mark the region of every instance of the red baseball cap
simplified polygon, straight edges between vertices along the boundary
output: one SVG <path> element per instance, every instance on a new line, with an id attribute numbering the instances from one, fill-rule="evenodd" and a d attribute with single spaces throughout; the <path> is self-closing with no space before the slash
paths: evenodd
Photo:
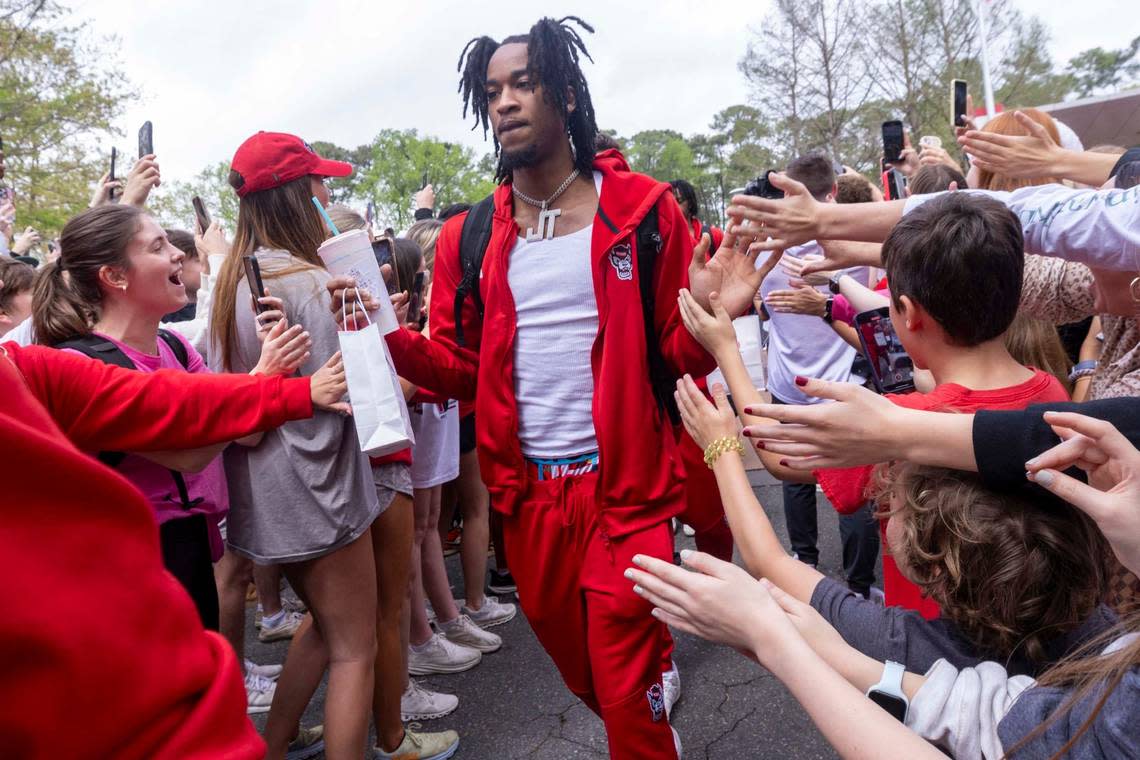
<path id="1" fill-rule="evenodd" d="M 231 161 L 231 169 L 239 174 L 243 182 L 235 191 L 239 197 L 255 192 L 274 188 L 308 175 L 327 177 L 346 177 L 354 171 L 349 163 L 325 159 L 318 155 L 308 143 L 296 136 L 291 134 L 260 131 L 249 138 L 240 145 Z"/>

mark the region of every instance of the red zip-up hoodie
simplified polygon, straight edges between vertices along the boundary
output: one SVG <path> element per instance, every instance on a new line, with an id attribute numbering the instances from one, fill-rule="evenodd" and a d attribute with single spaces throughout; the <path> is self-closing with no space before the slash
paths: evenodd
<path id="1" fill-rule="evenodd" d="M 0 343 L 0 597 L 5 602 L 0 624 L 0 742 L 4 756 L 23 758 L 260 758 L 266 747 L 246 716 L 246 695 L 234 650 L 221 636 L 203 629 L 191 598 L 164 568 L 153 508 L 135 486 L 83 450 L 165 450 L 210 445 L 313 416 L 308 379 L 258 378 L 241 375 L 189 375 L 183 371 L 135 372 L 55 349 Z"/>
<path id="2" fill-rule="evenodd" d="M 686 285 L 692 246 L 690 229 L 667 184 L 632 172 L 619 152 L 610 150 L 597 155 L 593 168 L 603 176 L 598 210 L 594 219 L 590 252 L 599 319 L 598 333 L 591 350 L 594 381 L 593 416 L 600 460 L 597 500 L 602 514 L 602 530 L 612 537 L 621 536 L 664 521 L 682 510 L 684 472 L 667 418 L 658 410 L 649 379 L 645 327 L 638 282 L 636 228 L 651 207 L 656 206 L 662 245 L 656 262 L 654 319 L 661 352 L 672 373 L 705 375 L 716 363 L 686 331 L 679 315 L 678 290 Z M 478 448 L 482 474 L 497 509 L 510 515 L 519 505 L 526 485 L 525 463 L 518 437 L 518 410 L 514 392 L 515 307 L 507 276 L 510 253 L 520 233 L 513 217 L 510 183 L 497 188 L 491 236 L 483 263 L 480 285 L 486 312 L 481 326 L 473 298 L 467 298 L 463 314 L 466 348 L 458 348 L 455 339 L 454 294 L 462 276 L 458 243 L 465 215 L 447 220 L 437 243 L 430 322 L 431 339 L 404 329 L 387 336 L 399 374 L 414 383 L 449 398 L 475 400 Z"/>

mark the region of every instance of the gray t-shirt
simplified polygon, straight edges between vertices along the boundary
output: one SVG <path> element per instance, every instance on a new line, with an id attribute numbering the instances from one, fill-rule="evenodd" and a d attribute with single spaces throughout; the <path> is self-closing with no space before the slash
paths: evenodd
<path id="1" fill-rule="evenodd" d="M 367 530 L 380 511 L 368 459 L 360 450 L 353 420 L 335 413 L 317 410 L 312 419 L 290 422 L 267 433 L 257 447 L 230 445 L 223 454 L 230 496 L 230 511 L 227 523 L 227 543 L 237 553 L 259 562 L 291 562 L 316 558 L 349 544 Z M 305 267 L 304 263 L 283 251 L 260 249 L 256 255 L 270 293 L 283 300 L 289 324 L 302 324 L 312 337 L 311 358 L 300 368 L 303 376 L 314 374 L 339 348 L 336 325 L 325 285 L 330 275 L 323 269 L 309 267 L 276 277 L 274 273 Z M 236 349 L 230 366 L 233 372 L 247 372 L 255 366 L 260 353 L 252 309 L 248 306 L 248 285 L 238 281 L 236 317 Z M 221 351 L 215 340 L 208 360 L 212 370 L 222 371 Z"/>
<path id="2" fill-rule="evenodd" d="M 868 656 L 881 661 L 891 660 L 903 664 L 909 672 L 926 673 L 938 659 L 944 659 L 957 668 L 973 667 L 984 660 L 994 660 L 1005 666 L 1010 675 L 1036 675 L 1047 666 L 1094 637 L 1110 629 L 1116 622 L 1116 616 L 1102 604 L 1077 628 L 1049 642 L 1046 647 L 1048 662 L 1034 664 L 1017 654 L 1005 658 L 982 652 L 963 635 L 951 621 L 943 618 L 927 621 L 914 611 L 898 607 L 884 607 L 855 593 L 831 578 L 823 578 L 812 592 L 811 604 L 842 636 L 849 645 Z"/>

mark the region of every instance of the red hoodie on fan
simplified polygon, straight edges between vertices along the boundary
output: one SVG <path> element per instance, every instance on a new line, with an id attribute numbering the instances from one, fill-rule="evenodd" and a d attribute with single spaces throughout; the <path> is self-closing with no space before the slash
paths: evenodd
<path id="1" fill-rule="evenodd" d="M 599 152 L 592 166 L 603 178 L 591 240 L 592 270 L 600 324 L 591 355 L 594 378 L 593 415 L 600 457 L 597 499 L 604 531 L 613 537 L 625 535 L 665 521 L 682 510 L 684 471 L 667 419 L 658 409 L 650 384 L 644 320 L 638 282 L 636 228 L 652 206 L 657 208 L 659 232 L 666 245 L 656 256 L 655 321 L 661 353 L 673 374 L 706 375 L 716 362 L 686 331 L 679 316 L 678 290 L 687 286 L 687 273 L 692 254 L 688 225 L 667 184 L 632 172 L 617 150 Z M 495 211 L 480 282 L 486 317 L 481 325 L 473 297 L 465 300 L 463 316 L 467 348 L 459 348 L 455 339 L 454 294 L 462 276 L 458 245 L 465 214 L 448 219 L 438 239 L 430 318 L 431 339 L 405 329 L 387 335 L 398 373 L 409 381 L 448 398 L 475 400 L 478 450 L 482 474 L 495 508 L 510 515 L 520 505 L 526 480 L 525 462 L 517 435 L 518 417 L 514 379 L 515 307 L 507 275 L 508 261 L 520 230 L 512 217 L 511 185 L 504 182 L 495 193 Z"/>
<path id="2" fill-rule="evenodd" d="M 221 636 L 203 629 L 192 600 L 163 566 L 154 509 L 131 483 L 81 450 L 155 451 L 211 445 L 313 416 L 308 378 L 260 378 L 243 375 L 189 375 L 181 371 L 135 372 L 53 349 L 0 343 L 0 489 L 0 598 L 5 601 L 0 623 L 0 746 L 8 758 L 260 758 L 266 748 L 246 716 L 246 695 L 235 652 Z"/>

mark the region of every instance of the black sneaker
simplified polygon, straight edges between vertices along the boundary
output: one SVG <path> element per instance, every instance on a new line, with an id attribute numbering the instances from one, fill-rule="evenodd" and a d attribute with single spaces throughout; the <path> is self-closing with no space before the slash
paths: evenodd
<path id="1" fill-rule="evenodd" d="M 489 572 L 489 582 L 486 589 L 493 594 L 511 594 L 517 592 L 517 586 L 509 570 L 505 570 L 501 572 L 493 568 Z"/>

